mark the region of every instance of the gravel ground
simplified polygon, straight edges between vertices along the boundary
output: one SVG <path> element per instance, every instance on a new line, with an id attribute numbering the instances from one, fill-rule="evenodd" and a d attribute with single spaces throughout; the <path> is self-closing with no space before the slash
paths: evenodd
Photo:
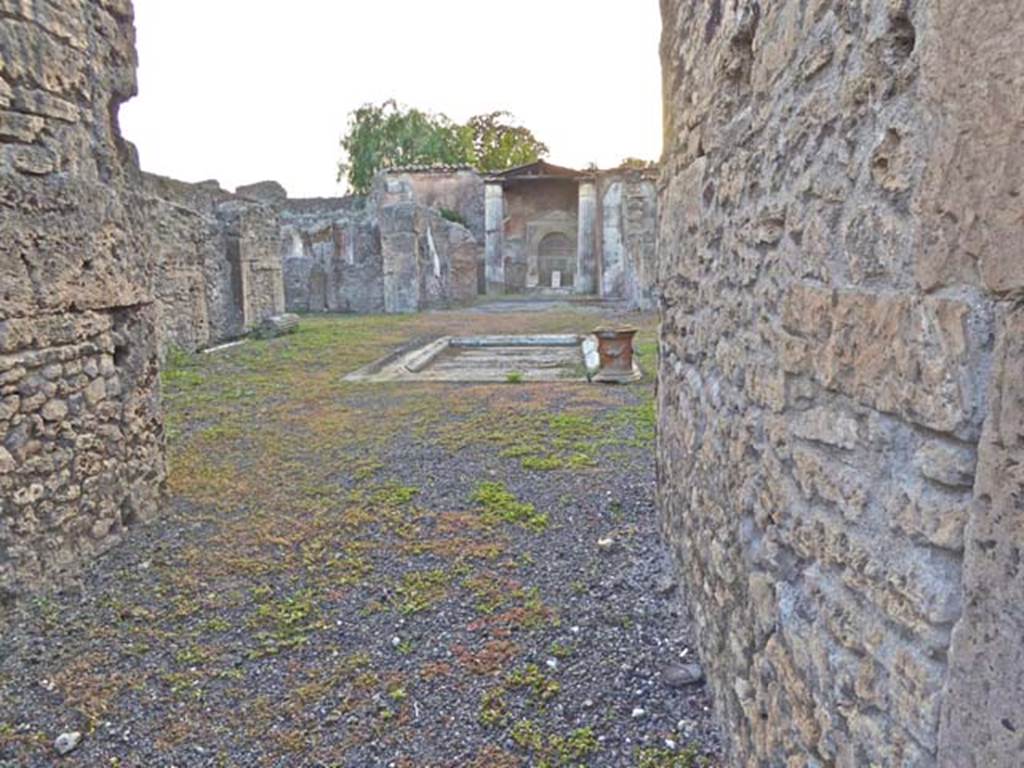
<path id="1" fill-rule="evenodd" d="M 300 335 L 197 358 L 174 356 L 165 379 L 171 470 L 167 509 L 159 522 L 128 532 L 122 545 L 92 564 L 78 585 L 51 597 L 25 600 L 6 616 L 0 644 L 0 766 L 388 766 L 405 767 L 626 766 L 669 768 L 719 764 L 719 745 L 704 684 L 686 679 L 697 659 L 655 526 L 652 384 L 615 388 L 579 385 L 351 385 L 340 377 L 405 340 L 467 327 L 477 332 L 589 330 L 599 310 L 557 306 L 545 311 L 435 313 L 414 318 L 321 318 L 305 320 Z M 652 364 L 653 318 L 633 318 L 643 329 L 639 350 L 648 370 Z M 59 757 L 53 741 L 75 731 L 82 737 L 68 755 Z"/>

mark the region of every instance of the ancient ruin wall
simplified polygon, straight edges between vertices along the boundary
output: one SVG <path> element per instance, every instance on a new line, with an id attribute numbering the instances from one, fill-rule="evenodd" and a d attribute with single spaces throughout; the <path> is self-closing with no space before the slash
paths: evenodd
<path id="1" fill-rule="evenodd" d="M 1024 447 L 1024 219 L 1021 200 L 1024 124 L 1024 16 L 1017 2 L 780 0 L 774 3 L 662 0 L 666 159 L 661 188 L 659 279 L 663 313 L 659 443 L 660 509 L 698 625 L 701 649 L 737 766 L 1015 766 L 1023 763 L 1024 731 L 1018 703 L 1024 699 L 1024 572 L 1021 568 Z"/>
<path id="2" fill-rule="evenodd" d="M 601 296 L 625 299 L 632 308 L 650 309 L 655 306 L 657 274 L 657 189 L 654 172 L 635 169 L 621 169 L 602 173 L 598 180 L 598 194 L 601 201 L 600 211 L 601 231 Z"/>
<path id="3" fill-rule="evenodd" d="M 164 472 L 153 293 L 153 263 L 145 245 L 134 153 L 118 136 L 117 107 L 135 93 L 135 58 L 131 3 L 127 0 L 54 0 L 0 4 L 0 409 L 0 596 L 38 589 L 76 569 L 85 559 L 115 543 L 126 525 L 154 515 Z"/>
<path id="4" fill-rule="evenodd" d="M 483 250 L 470 228 L 441 215 L 437 206 L 464 204 L 469 209 L 470 190 L 480 191 L 482 207 L 482 183 L 476 172 L 452 171 L 448 173 L 412 171 L 385 171 L 377 176 L 371 196 L 282 201 L 277 205 L 280 213 L 280 257 L 283 264 L 286 302 L 289 311 L 375 313 L 401 313 L 446 307 L 476 298 Z M 424 204 L 419 195 L 433 202 Z"/>
<path id="5" fill-rule="evenodd" d="M 281 207 L 280 249 L 284 272 L 286 306 L 289 312 L 305 312 L 380 313 L 384 311 L 384 293 L 380 236 L 373 211 L 368 207 L 366 198 L 349 197 L 334 199 L 287 200 Z"/>
<path id="6" fill-rule="evenodd" d="M 143 173 L 145 200 L 145 236 L 156 267 L 155 291 L 157 300 L 159 336 L 162 351 L 174 347 L 192 352 L 240 336 L 267 317 L 282 313 L 285 305 L 282 265 L 279 256 L 279 217 L 273 200 L 262 199 L 258 193 L 265 185 L 243 188 L 251 197 L 230 194 L 213 181 L 193 184 Z"/>
<path id="7" fill-rule="evenodd" d="M 434 308 L 443 308 L 471 301 L 477 296 L 477 267 L 482 255 L 482 247 L 467 228 L 444 219 L 436 210 L 413 203 L 396 203 L 379 209 L 379 219 L 385 311 L 389 313 L 409 313 Z"/>
<path id="8" fill-rule="evenodd" d="M 435 168 L 392 169 L 383 172 L 376 186 L 381 206 L 412 201 L 439 211 L 444 210 L 457 215 L 478 241 L 484 242 L 484 181 L 480 173 L 470 167 L 441 167 Z"/>

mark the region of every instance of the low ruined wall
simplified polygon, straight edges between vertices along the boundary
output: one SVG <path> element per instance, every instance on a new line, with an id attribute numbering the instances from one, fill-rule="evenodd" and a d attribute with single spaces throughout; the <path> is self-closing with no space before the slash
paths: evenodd
<path id="1" fill-rule="evenodd" d="M 287 309 L 296 312 L 404 313 L 449 306 L 473 300 L 478 293 L 478 267 L 484 252 L 470 229 L 445 219 L 438 210 L 420 203 L 403 176 L 385 173 L 378 176 L 372 196 L 334 199 L 286 200 L 280 204 L 280 256 L 283 266 Z"/>
<path id="2" fill-rule="evenodd" d="M 164 473 L 152 259 L 146 247 L 133 150 L 119 138 L 116 117 L 119 104 L 136 92 L 131 3 L 126 0 L 53 0 L 48 3 L 5 3 L 0 24 L 0 521 L 0 598 L 41 588 L 77 570 L 84 560 L 117 542 L 125 526 L 155 514 Z"/>
<path id="3" fill-rule="evenodd" d="M 282 263 L 280 257 L 280 221 L 277 209 L 271 205 L 239 199 L 233 199 L 220 204 L 215 213 L 223 228 L 226 244 L 227 261 L 232 270 L 232 285 L 231 300 L 240 312 L 243 331 L 257 327 L 263 319 L 284 313 L 285 301 Z"/>
<path id="4" fill-rule="evenodd" d="M 439 211 L 443 209 L 456 214 L 479 242 L 484 242 L 484 179 L 475 169 L 464 167 L 443 167 L 439 168 L 395 169 L 383 172 L 375 182 L 375 192 L 382 207 L 401 202 L 414 202 Z"/>
<path id="5" fill-rule="evenodd" d="M 660 291 L 663 312 L 659 441 L 660 515 L 675 552 L 735 766 L 1020 766 L 1024 757 L 1024 612 L 1024 571 L 1020 567 L 1024 488 L 1024 219 L 1022 209 L 1024 19 L 1015 3 L 868 0 L 861 3 L 662 0 L 666 147 L 660 218 Z"/>

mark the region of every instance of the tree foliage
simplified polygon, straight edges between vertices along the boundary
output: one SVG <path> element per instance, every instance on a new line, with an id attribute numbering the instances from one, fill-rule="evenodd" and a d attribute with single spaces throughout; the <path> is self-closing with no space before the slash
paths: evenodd
<path id="1" fill-rule="evenodd" d="M 639 170 L 648 170 L 657 169 L 658 165 L 657 161 L 651 161 L 639 158 L 631 157 L 627 157 L 621 162 L 619 167 L 622 169 Z"/>
<path id="2" fill-rule="evenodd" d="M 529 129 L 515 124 L 513 116 L 509 112 L 498 111 L 473 117 L 461 128 L 472 148 L 472 164 L 481 171 L 495 171 L 531 163 L 547 155 L 549 150 L 545 144 L 537 139 Z"/>
<path id="3" fill-rule="evenodd" d="M 381 170 L 415 165 L 460 164 L 471 165 L 483 171 L 493 171 L 532 162 L 547 155 L 548 149 L 530 130 L 516 124 L 509 113 L 500 111 L 474 117 L 461 126 L 442 114 L 434 114 L 402 106 L 392 99 L 379 104 L 366 104 L 350 114 L 347 132 L 340 142 L 347 158 L 339 164 L 339 181 L 346 177 L 353 192 L 363 194 L 370 190 L 374 176 Z"/>

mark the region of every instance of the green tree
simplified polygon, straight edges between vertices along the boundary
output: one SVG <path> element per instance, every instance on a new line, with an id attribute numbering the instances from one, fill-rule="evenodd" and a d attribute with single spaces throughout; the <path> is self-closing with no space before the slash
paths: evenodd
<path id="1" fill-rule="evenodd" d="M 354 111 L 350 116 L 348 130 L 340 143 L 348 158 L 339 165 L 339 181 L 347 176 L 351 188 L 355 193 L 364 194 L 370 190 L 374 176 L 379 170 L 421 164 L 452 164 L 464 162 L 468 152 L 463 131 L 444 115 L 435 115 L 419 110 L 400 107 L 393 99 L 379 105 L 367 104 Z"/>
<path id="2" fill-rule="evenodd" d="M 626 157 L 620 164 L 620 169 L 649 170 L 656 169 L 659 164 L 655 161 L 651 161 L 633 157 Z"/>
<path id="3" fill-rule="evenodd" d="M 539 141 L 529 129 L 515 124 L 513 116 L 509 112 L 497 111 L 491 113 L 472 117 L 462 128 L 467 142 L 472 148 L 471 164 L 481 171 L 497 171 L 534 162 L 548 155 L 549 149 L 543 142 Z"/>
<path id="4" fill-rule="evenodd" d="M 458 125 L 442 114 L 435 114 L 401 106 L 394 99 L 378 104 L 366 104 L 350 114 L 347 132 L 340 143 L 347 158 L 339 163 L 338 180 L 347 178 L 352 191 L 363 195 L 371 189 L 373 178 L 380 170 L 418 165 L 447 164 L 468 164 L 484 171 L 492 171 L 532 162 L 546 155 L 549 149 L 526 128 L 516 125 L 511 115 L 501 111 L 473 117 L 464 125 Z"/>

